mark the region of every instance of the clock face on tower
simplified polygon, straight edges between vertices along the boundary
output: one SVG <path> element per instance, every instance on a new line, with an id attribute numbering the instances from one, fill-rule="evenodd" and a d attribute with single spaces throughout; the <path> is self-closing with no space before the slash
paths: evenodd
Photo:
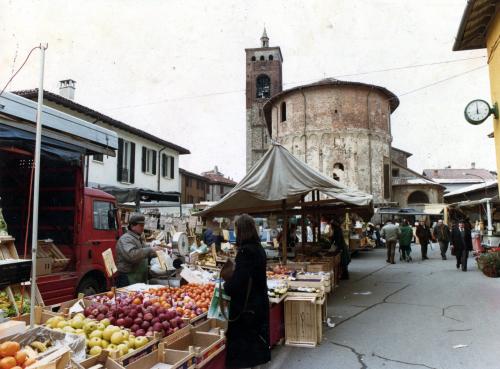
<path id="1" fill-rule="evenodd" d="M 487 102 L 483 100 L 478 99 L 470 102 L 466 107 L 464 113 L 466 119 L 469 123 L 474 124 L 479 124 L 483 122 L 488 118 L 491 113 L 491 107 Z"/>

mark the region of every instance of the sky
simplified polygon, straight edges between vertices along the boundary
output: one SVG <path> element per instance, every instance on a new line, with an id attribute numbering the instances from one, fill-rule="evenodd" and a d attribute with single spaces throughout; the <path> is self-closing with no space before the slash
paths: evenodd
<path id="1" fill-rule="evenodd" d="M 466 0 L 275 0 L 236 1 L 222 0 L 71 0 L 32 0 L 16 1 L 0 0 L 0 89 L 22 64 L 30 50 L 42 42 L 48 42 L 45 69 L 45 89 L 57 93 L 60 80 L 70 78 L 77 81 L 74 101 L 189 149 L 192 154 L 181 156 L 181 167 L 198 173 L 212 169 L 216 165 L 227 176 L 240 180 L 245 174 L 245 48 L 259 47 L 261 34 L 265 25 L 272 46 L 280 46 L 284 58 L 283 75 L 284 89 L 330 77 L 380 85 L 400 96 L 400 106 L 392 115 L 393 146 L 413 153 L 408 165 L 419 173 L 425 168 L 468 168 L 474 161 L 477 167 L 496 170 L 494 141 L 486 136 L 493 130 L 491 118 L 480 126 L 472 126 L 465 121 L 463 111 L 468 101 L 479 98 L 491 101 L 485 50 L 451 52 Z M 39 55 L 35 51 L 6 90 L 35 89 L 38 83 Z"/>

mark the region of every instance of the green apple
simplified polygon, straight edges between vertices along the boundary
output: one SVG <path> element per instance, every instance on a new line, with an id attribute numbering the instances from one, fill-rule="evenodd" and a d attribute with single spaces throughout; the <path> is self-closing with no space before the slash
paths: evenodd
<path id="1" fill-rule="evenodd" d="M 135 338 L 135 343 L 134 347 L 137 349 L 144 346 L 148 343 L 148 341 L 147 337 L 143 336 L 140 336 Z"/>
<path id="2" fill-rule="evenodd" d="M 63 329 L 64 332 L 71 333 L 75 333 L 75 332 L 74 328 L 68 325 L 69 326 L 65 326 Z"/>
<path id="3" fill-rule="evenodd" d="M 97 330 L 92 331 L 89 336 L 89 338 L 93 338 L 96 337 L 102 339 L 103 337 L 103 332 L 101 330 L 95 329 Z"/>
<path id="4" fill-rule="evenodd" d="M 102 352 L 102 347 L 98 346 L 93 346 L 90 350 L 90 355 L 93 356 L 100 355 Z"/>
<path id="5" fill-rule="evenodd" d="M 85 318 L 84 314 L 82 313 L 78 313 L 72 318 L 75 319 L 82 320 L 82 322 Z"/>
<path id="6" fill-rule="evenodd" d="M 107 349 L 109 351 L 117 351 L 117 346 L 114 344 L 108 344 Z"/>
<path id="7" fill-rule="evenodd" d="M 101 322 L 97 324 L 97 329 L 101 331 L 103 331 L 106 327 L 106 325 L 105 325 Z"/>
<path id="8" fill-rule="evenodd" d="M 130 335 L 129 331 L 125 330 L 121 330 L 122 334 L 123 333 L 125 341 L 126 339 L 127 341 Z"/>
<path id="9" fill-rule="evenodd" d="M 124 340 L 125 339 L 124 334 L 120 331 L 112 334 L 110 342 L 116 345 L 117 345 L 121 344 Z"/>
<path id="10" fill-rule="evenodd" d="M 95 322 L 91 321 L 90 322 L 84 323 L 83 328 L 85 332 L 89 334 L 91 332 L 95 331 L 97 327 L 97 324 Z"/>
<path id="11" fill-rule="evenodd" d="M 117 348 L 120 352 L 120 356 L 122 356 L 128 353 L 128 347 L 124 344 L 123 343 L 118 345 L 117 344 Z"/>
<path id="12" fill-rule="evenodd" d="M 109 342 L 106 340 L 102 339 L 101 342 L 101 347 L 105 349 L 106 348 L 109 346 Z"/>
<path id="13" fill-rule="evenodd" d="M 83 327 L 84 323 L 82 319 L 77 319 L 73 318 L 70 322 L 71 327 L 73 327 L 75 329 L 81 329 Z"/>
<path id="14" fill-rule="evenodd" d="M 133 347 L 131 348 L 135 347 L 135 337 L 133 336 L 129 336 L 128 342 L 130 347 Z"/>
<path id="15" fill-rule="evenodd" d="M 66 321 L 62 320 L 57 323 L 57 328 L 61 328 L 62 329 L 70 324 Z"/>
<path id="16" fill-rule="evenodd" d="M 133 351 L 134 353 L 134 349 L 132 348 L 131 348 L 128 350 L 128 354 L 132 353 Z"/>
<path id="17" fill-rule="evenodd" d="M 107 327 L 106 327 L 103 332 L 103 338 L 109 341 L 111 340 L 111 335 L 112 337 L 113 333 L 117 332 L 117 328 L 119 332 L 119 328 L 111 325 Z"/>
<path id="18" fill-rule="evenodd" d="M 102 322 L 99 322 L 105 325 L 105 327 L 106 327 L 110 325 L 110 320 L 107 318 L 106 318 L 100 321 Z"/>
<path id="19" fill-rule="evenodd" d="M 88 345 L 89 347 L 100 346 L 102 349 L 101 344 L 102 340 L 100 338 L 96 337 L 89 339 L 89 343 Z"/>

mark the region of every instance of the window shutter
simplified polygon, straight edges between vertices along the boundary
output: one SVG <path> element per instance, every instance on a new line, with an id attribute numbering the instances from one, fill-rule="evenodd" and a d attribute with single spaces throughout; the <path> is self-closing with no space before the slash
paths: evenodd
<path id="1" fill-rule="evenodd" d="M 175 170 L 174 165 L 175 167 L 174 157 L 170 157 L 170 178 L 173 179 L 175 178 L 174 175 Z"/>
<path id="2" fill-rule="evenodd" d="M 141 169 L 144 174 L 146 171 L 147 154 L 147 150 L 146 147 L 143 146 L 142 149 L 142 165 Z"/>
<path id="3" fill-rule="evenodd" d="M 152 159 L 152 174 L 155 175 L 156 175 L 157 171 L 156 169 L 157 163 L 157 153 L 156 151 L 152 151 L 153 158 Z"/>
<path id="4" fill-rule="evenodd" d="M 131 146 L 130 161 L 130 183 L 134 184 L 135 178 L 135 143 L 131 142 L 130 144 Z"/>
<path id="5" fill-rule="evenodd" d="M 167 167 L 166 169 L 167 163 L 167 159 L 165 154 L 162 154 L 161 160 L 162 166 L 161 170 L 162 176 L 162 177 L 166 177 L 167 175 Z"/>
<path id="6" fill-rule="evenodd" d="M 119 138 L 118 141 L 118 146 L 117 165 L 117 181 L 120 182 L 121 182 L 123 178 L 122 177 L 123 157 L 123 139 Z"/>

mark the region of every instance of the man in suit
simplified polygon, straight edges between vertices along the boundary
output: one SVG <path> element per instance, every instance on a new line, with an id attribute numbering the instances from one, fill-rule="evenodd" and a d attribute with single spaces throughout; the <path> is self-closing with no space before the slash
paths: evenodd
<path id="1" fill-rule="evenodd" d="M 454 227 L 452 231 L 451 238 L 451 244 L 454 249 L 454 252 L 456 257 L 457 263 L 456 265 L 458 270 L 462 265 L 462 271 L 467 271 L 467 261 L 469 253 L 472 249 L 472 243 L 471 232 L 470 228 L 465 225 L 464 221 L 459 221 L 458 227 Z"/>

